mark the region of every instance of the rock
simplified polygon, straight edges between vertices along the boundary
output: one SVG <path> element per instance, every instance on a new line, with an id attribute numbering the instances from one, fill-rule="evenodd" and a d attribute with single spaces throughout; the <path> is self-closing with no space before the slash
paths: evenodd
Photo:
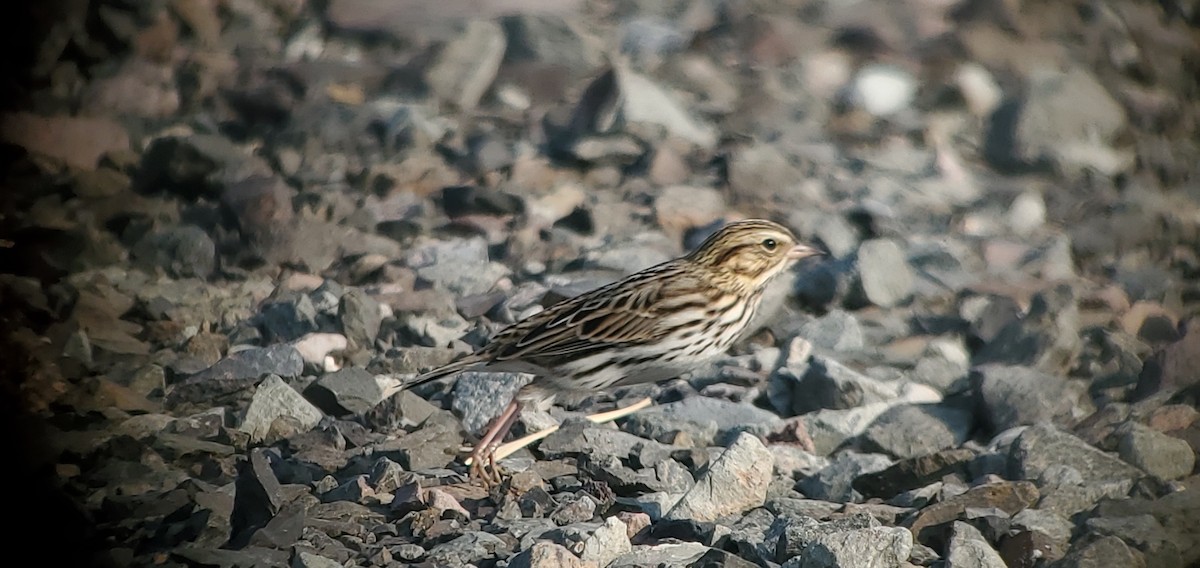
<path id="1" fill-rule="evenodd" d="M 1008 537 L 1001 542 L 999 552 L 1007 565 L 1028 565 L 1042 559 L 1049 561 L 1055 561 L 1064 557 L 1075 525 L 1063 517 L 1052 512 L 1038 509 L 1025 509 L 1012 518 Z"/>
<path id="2" fill-rule="evenodd" d="M 1046 424 L 1039 424 L 1026 429 L 1012 445 L 1009 451 L 1010 474 L 1012 478 L 1037 480 L 1042 479 L 1065 467 L 1071 468 L 1078 476 L 1078 486 L 1086 489 L 1086 494 L 1077 505 L 1086 508 L 1101 498 L 1123 496 L 1143 474 L 1140 470 L 1086 443 L 1078 438 Z M 1046 498 L 1053 502 L 1056 493 L 1065 492 L 1060 486 Z M 1058 510 L 1060 514 L 1072 514 L 1078 511 Z M 1039 508 L 1054 508 L 1044 501 Z"/>
<path id="3" fill-rule="evenodd" d="M 892 460 L 886 456 L 878 454 L 861 454 L 847 451 L 836 456 L 830 465 L 813 475 L 802 480 L 797 484 L 797 488 L 809 498 L 841 502 L 858 502 L 857 494 L 852 487 L 852 482 L 861 475 L 881 471 L 892 465 Z"/>
<path id="4" fill-rule="evenodd" d="M 892 406 L 888 402 L 876 402 L 861 407 L 842 410 L 821 410 L 803 415 L 800 419 L 804 425 L 814 444 L 815 453 L 819 455 L 830 455 L 848 440 L 863 433 L 875 419 Z"/>
<path id="5" fill-rule="evenodd" d="M 923 487 L 948 475 L 958 475 L 962 478 L 968 478 L 968 465 L 977 456 L 974 451 L 963 448 L 945 450 L 928 455 L 913 457 L 899 461 L 885 469 L 859 475 L 852 480 L 852 487 L 866 498 L 889 498 L 902 492 Z"/>
<path id="6" fill-rule="evenodd" d="M 946 567 L 951 568 L 1007 568 L 1006 564 L 997 551 L 988 543 L 977 529 L 967 523 L 955 521 L 952 526 L 952 532 L 946 557 Z"/>
<path id="7" fill-rule="evenodd" d="M 1110 177 L 1132 166 L 1132 154 L 1112 148 L 1116 138 L 1128 126 L 1124 110 L 1103 85 L 1086 70 L 1076 69 L 1065 72 L 1042 69 L 1030 73 L 1028 89 L 1023 100 L 1005 102 L 994 112 L 984 145 L 984 156 L 996 167 L 1008 170 L 1054 166 L 1073 174 L 1092 169 Z"/>
<path id="8" fill-rule="evenodd" d="M 548 436 L 540 444 L 538 449 L 545 459 L 556 459 L 569 456 L 588 456 L 591 461 L 598 462 L 605 458 L 612 457 L 626 459 L 638 453 L 642 456 L 642 463 L 656 463 L 670 457 L 672 452 L 681 448 L 652 441 L 618 430 L 598 426 L 587 421 L 569 421 L 564 423 L 560 429 Z"/>
<path id="9" fill-rule="evenodd" d="M 621 112 L 625 120 L 630 124 L 643 123 L 662 127 L 669 133 L 702 148 L 711 148 L 716 144 L 717 140 L 714 128 L 700 119 L 692 116 L 674 97 L 647 77 L 622 67 L 618 67 L 615 72 L 621 95 Z"/>
<path id="10" fill-rule="evenodd" d="M 766 498 L 766 491 L 771 479 L 773 467 L 773 455 L 754 435 L 743 433 L 713 462 L 697 482 L 666 515 L 666 519 L 690 519 L 704 521 L 712 521 L 723 516 L 740 513 L 754 507 L 761 506 Z"/>
<path id="11" fill-rule="evenodd" d="M 342 330 L 346 337 L 361 348 L 370 348 L 374 343 L 382 322 L 382 316 L 379 303 L 358 288 L 351 288 L 341 297 L 339 313 L 342 325 Z"/>
<path id="12" fill-rule="evenodd" d="M 1039 497 L 1039 491 L 1033 483 L 1025 481 L 999 481 L 974 487 L 961 494 L 924 508 L 912 519 L 910 529 L 912 533 L 923 542 L 928 540 L 928 535 L 922 533 L 928 528 L 949 523 L 960 518 L 971 509 L 981 509 L 996 508 L 1010 516 L 1035 504 Z"/>
<path id="13" fill-rule="evenodd" d="M 211 382 L 220 382 L 232 384 L 240 383 L 244 387 L 268 375 L 277 375 L 283 377 L 297 377 L 303 372 L 303 361 L 295 349 L 286 345 L 275 345 L 270 347 L 245 349 L 230 354 L 210 367 L 187 378 L 184 384 Z"/>
<path id="14" fill-rule="evenodd" d="M 627 527 L 619 518 L 614 516 L 605 518 L 604 525 L 596 529 L 583 543 L 579 558 L 585 562 L 594 562 L 599 566 L 607 566 L 617 558 L 630 552 L 631 548 Z"/>
<path id="15" fill-rule="evenodd" d="M 452 408 L 462 419 L 463 428 L 468 432 L 477 435 L 482 434 L 492 419 L 501 414 L 520 388 L 532 380 L 532 376 L 518 373 L 502 373 L 469 371 L 460 374 L 454 386 Z"/>
<path id="16" fill-rule="evenodd" d="M 442 316 L 432 315 L 413 315 L 405 319 L 404 327 L 422 343 L 429 347 L 444 347 L 450 345 L 456 340 L 461 339 L 471 326 L 466 321 L 456 314 L 449 314 Z"/>
<path id="17" fill-rule="evenodd" d="M 316 366 L 324 367 L 328 356 L 332 353 L 345 350 L 348 346 L 348 340 L 344 335 L 335 333 L 309 333 L 294 341 L 291 345 L 298 352 L 305 363 Z"/>
<path id="18" fill-rule="evenodd" d="M 1071 402 L 1068 396 L 1064 379 L 1027 367 L 995 365 L 976 367 L 972 374 L 972 380 L 976 386 L 977 399 L 993 432 L 997 433 L 1018 426 L 1029 425 L 1068 416 L 1071 409 Z"/>
<path id="19" fill-rule="evenodd" d="M 464 440 L 457 430 L 442 424 L 430 424 L 397 439 L 377 444 L 372 447 L 373 451 L 394 460 L 407 470 L 423 470 L 444 467 L 455 460 L 459 447 Z"/>
<path id="20" fill-rule="evenodd" d="M 1114 432 L 1121 439 L 1118 446 L 1121 459 L 1159 478 L 1166 480 L 1180 479 L 1191 474 L 1195 465 L 1196 455 L 1186 441 L 1163 434 L 1141 424 L 1135 423 L 1127 423 Z"/>
<path id="21" fill-rule="evenodd" d="M 271 468 L 269 450 L 258 448 L 250 451 L 249 459 L 241 465 L 235 484 L 235 496 L 230 522 L 231 531 L 230 542 L 244 546 L 257 531 L 265 526 L 281 509 L 283 502 L 280 484 Z"/>
<path id="22" fill-rule="evenodd" d="M 297 432 L 305 432 L 316 426 L 323 416 L 321 412 L 287 384 L 278 375 L 270 375 L 257 388 L 239 429 L 249 435 L 252 441 L 263 441 L 276 427 L 276 421 L 281 419 L 290 422 Z"/>
<path id="23" fill-rule="evenodd" d="M 782 551 L 783 557 L 776 556 L 778 560 L 784 560 L 782 566 L 789 568 L 847 568 L 853 566 L 897 566 L 908 559 L 913 546 L 913 536 L 905 529 L 894 527 L 869 526 L 862 528 L 843 528 L 836 522 L 821 524 L 809 520 L 809 524 L 800 530 L 789 530 L 781 538 L 777 555 Z"/>
<path id="24" fill-rule="evenodd" d="M 636 435 L 663 441 L 669 432 L 684 431 L 689 433 L 698 446 L 708 445 L 712 442 L 722 443 L 743 431 L 765 435 L 780 422 L 779 416 L 749 404 L 708 397 L 689 397 L 681 401 L 658 405 L 639 412 L 629 417 L 624 430 Z"/>
<path id="25" fill-rule="evenodd" d="M 1105 536 L 1091 542 L 1078 546 L 1059 562 L 1055 564 L 1056 568 L 1101 568 L 1113 566 L 1125 566 L 1133 568 L 1146 568 L 1146 563 L 1143 557 L 1124 543 L 1120 538 L 1113 536 Z"/>
<path id="26" fill-rule="evenodd" d="M 911 458 L 958 446 L 967 440 L 972 426 L 971 411 L 946 405 L 906 405 L 893 406 L 877 418 L 862 436 L 866 451 L 885 453 L 900 458 Z"/>
<path id="27" fill-rule="evenodd" d="M 111 118 L 58 116 L 40 116 L 28 113 L 7 113 L 0 117 L 0 140 L 19 146 L 33 153 L 50 156 L 72 167 L 87 170 L 94 170 L 102 156 L 107 153 L 130 149 L 130 138 L 125 128 Z"/>
<path id="28" fill-rule="evenodd" d="M 500 278 L 508 274 L 509 270 L 502 265 L 490 261 L 487 242 L 481 238 L 469 238 L 426 243 L 413 249 L 406 257 L 407 265 L 416 270 L 419 277 L 431 281 L 445 289 L 463 296 L 481 294 L 489 291 Z"/>
<path id="29" fill-rule="evenodd" d="M 863 331 L 857 319 L 852 314 L 839 309 L 835 309 L 821 317 L 806 323 L 800 329 L 800 336 L 809 341 L 816 347 L 837 352 L 851 352 L 861 350 L 864 346 Z"/>
<path id="30" fill-rule="evenodd" d="M 828 466 L 830 462 L 828 458 L 816 455 L 796 445 L 788 444 L 773 444 L 768 447 L 774 456 L 775 462 L 775 470 L 777 475 L 784 475 L 791 478 L 807 477 Z"/>
<path id="31" fill-rule="evenodd" d="M 504 31 L 498 23 L 482 20 L 471 20 L 463 34 L 446 45 L 426 74 L 426 80 L 434 92 L 442 99 L 451 102 L 459 109 L 467 111 L 475 108 L 494 80 L 504 57 L 506 42 Z"/>
<path id="32" fill-rule="evenodd" d="M 653 546 L 641 545 L 633 547 L 631 551 L 618 557 L 608 564 L 606 568 L 649 568 L 663 566 L 694 566 L 693 562 L 700 558 L 711 549 L 707 546 L 697 543 L 685 542 L 677 543 L 658 544 Z"/>
<path id="33" fill-rule="evenodd" d="M 141 239 L 131 250 L 135 260 L 151 269 L 160 268 L 172 277 L 179 278 L 197 277 L 203 279 L 208 278 L 215 270 L 217 261 L 215 244 L 206 231 L 193 225 L 184 225 L 150 233 Z"/>
<path id="34" fill-rule="evenodd" d="M 343 416 L 347 414 L 359 414 L 371 411 L 382 401 L 385 393 L 385 386 L 377 376 L 358 367 L 350 367 L 325 375 L 310 385 L 304 392 L 306 397 L 328 414 L 336 416 Z"/>
<path id="35" fill-rule="evenodd" d="M 425 560 L 437 566 L 450 566 L 477 565 L 483 562 L 500 557 L 506 556 L 510 548 L 508 543 L 496 536 L 482 531 L 470 531 L 452 540 L 437 545 L 430 549 Z"/>
<path id="36" fill-rule="evenodd" d="M 861 277 L 861 286 L 866 299 L 872 304 L 883 307 L 891 307 L 903 302 L 910 296 L 913 286 L 914 278 L 904 251 L 896 241 L 885 239 L 874 239 L 863 242 L 859 247 L 857 261 Z"/>
<path id="37" fill-rule="evenodd" d="M 535 542 L 532 547 L 522 551 L 508 560 L 508 567 L 513 568 L 584 568 L 588 565 L 569 550 L 561 545 L 546 541 Z"/>
<path id="38" fill-rule="evenodd" d="M 670 234 L 682 234 L 687 230 L 708 225 L 719 219 L 725 214 L 727 207 L 723 195 L 715 189 L 680 185 L 674 185 L 662 189 L 654 201 L 655 214 L 659 225 Z"/>
<path id="39" fill-rule="evenodd" d="M 1062 284 L 1035 295 L 1024 318 L 1008 322 L 996 333 L 995 337 L 976 352 L 973 363 L 979 365 L 992 363 L 1012 365 L 1031 366 L 1048 373 L 1057 374 L 1064 373 L 1081 350 L 1079 311 L 1076 292 L 1067 284 Z"/>
<path id="40" fill-rule="evenodd" d="M 559 498 L 559 506 L 548 517 L 559 526 L 590 521 L 596 515 L 596 500 L 585 494 L 575 494 Z"/>
<path id="41" fill-rule="evenodd" d="M 342 564 L 332 559 L 303 551 L 297 551 L 291 563 L 291 568 L 340 568 Z"/>
<path id="42" fill-rule="evenodd" d="M 831 358 L 814 355 L 806 366 L 798 368 L 790 364 L 780 369 L 777 375 L 789 385 L 792 396 L 791 411 L 799 416 L 819 409 L 843 409 L 866 406 L 874 403 L 895 401 L 900 395 L 895 386 L 864 375 Z"/>
<path id="43" fill-rule="evenodd" d="M 1046 215 L 1046 206 L 1041 193 L 1030 191 L 1021 194 L 1013 202 L 1008 212 L 1008 224 L 1015 234 L 1025 236 L 1031 234 L 1045 223 Z"/>
<path id="44" fill-rule="evenodd" d="M 1140 374 L 1134 394 L 1135 400 L 1144 400 L 1159 392 L 1173 392 L 1191 388 L 1200 382 L 1193 372 L 1200 364 L 1200 321 L 1190 320 L 1186 326 L 1185 335 L 1179 340 L 1163 348 L 1146 361 Z"/>

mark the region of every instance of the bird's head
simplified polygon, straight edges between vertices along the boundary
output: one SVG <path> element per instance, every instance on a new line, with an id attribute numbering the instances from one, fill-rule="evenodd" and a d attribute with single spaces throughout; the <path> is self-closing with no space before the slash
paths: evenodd
<path id="1" fill-rule="evenodd" d="M 776 276 L 801 259 L 824 254 L 817 248 L 800 242 L 794 234 L 784 226 L 765 220 L 746 220 L 728 224 L 704 241 L 688 258 L 698 265 L 724 278 L 732 279 L 748 289 L 760 289 Z"/>

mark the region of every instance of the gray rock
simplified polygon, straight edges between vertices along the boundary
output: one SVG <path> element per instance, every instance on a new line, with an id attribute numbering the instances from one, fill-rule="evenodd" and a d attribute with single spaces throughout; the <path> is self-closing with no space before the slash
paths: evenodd
<path id="1" fill-rule="evenodd" d="M 241 464 L 236 480 L 233 507 L 230 519 L 230 542 L 242 545 L 248 543 L 253 534 L 267 525 L 283 506 L 283 498 L 280 484 L 271 467 L 271 454 L 268 450 L 257 448 L 250 452 L 249 459 Z"/>
<path id="2" fill-rule="evenodd" d="M 1018 426 L 1029 425 L 1067 415 L 1070 410 L 1071 402 L 1067 394 L 1065 380 L 1029 367 L 986 365 L 975 369 L 972 379 L 977 386 L 976 391 L 979 403 L 994 433 Z"/>
<path id="3" fill-rule="evenodd" d="M 595 479 L 607 483 L 614 492 L 620 495 L 634 495 L 646 492 L 663 492 L 677 497 L 692 487 L 695 483 L 690 471 L 674 459 L 664 459 L 644 468 L 637 470 L 625 466 L 620 459 L 614 456 L 588 458 L 583 467 Z"/>
<path id="4" fill-rule="evenodd" d="M 296 377 L 302 373 L 304 362 L 300 355 L 293 347 L 286 345 L 275 345 L 265 348 L 252 348 L 234 352 L 210 367 L 187 378 L 183 384 L 190 384 L 210 382 L 226 383 L 237 388 L 243 388 L 268 375 L 277 375 L 283 377 Z"/>
<path id="5" fill-rule="evenodd" d="M 768 447 L 774 456 L 775 470 L 777 475 L 783 475 L 792 478 L 811 475 L 829 465 L 830 461 L 828 458 L 811 453 L 796 445 L 784 444 L 773 444 Z"/>
<path id="6" fill-rule="evenodd" d="M 962 337 L 941 337 L 931 341 L 924 355 L 918 360 L 914 369 L 908 375 L 912 380 L 932 387 L 942 393 L 955 393 L 967 390 L 969 382 L 970 356 Z"/>
<path id="7" fill-rule="evenodd" d="M 848 440 L 863 433 L 873 421 L 885 412 L 893 405 L 888 402 L 876 402 L 859 407 L 842 410 L 821 410 L 805 414 L 800 418 L 814 443 L 817 455 L 829 455 Z"/>
<path id="8" fill-rule="evenodd" d="M 216 267 L 217 258 L 215 244 L 206 231 L 194 225 L 183 225 L 168 228 L 148 234 L 132 247 L 131 251 L 135 261 L 152 268 L 160 268 L 173 277 L 178 278 L 196 277 L 204 279 L 212 275 Z"/>
<path id="9" fill-rule="evenodd" d="M 672 452 L 681 448 L 652 441 L 622 431 L 595 425 L 586 421 L 569 421 L 564 423 L 560 429 L 544 439 L 537 449 L 547 459 L 556 459 L 569 456 L 576 457 L 584 455 L 595 461 L 608 457 L 626 459 L 635 454 L 640 454 L 642 463 L 654 463 L 670 457 Z"/>
<path id="10" fill-rule="evenodd" d="M 857 319 L 852 314 L 839 309 L 835 309 L 821 317 L 806 323 L 800 329 L 800 335 L 809 341 L 816 347 L 837 352 L 849 352 L 861 350 L 864 345 L 863 331 Z"/>
<path id="11" fill-rule="evenodd" d="M 712 521 L 724 516 L 743 513 L 748 509 L 763 505 L 773 470 L 774 457 L 757 437 L 744 432 L 718 457 L 700 477 L 697 482 L 666 515 L 666 519 L 689 519 L 701 521 Z"/>
<path id="12" fill-rule="evenodd" d="M 301 295 L 293 301 L 279 301 L 266 304 L 258 315 L 257 322 L 263 333 L 269 339 L 276 339 L 286 341 L 292 341 L 312 333 L 319 329 L 317 309 L 309 295 Z"/>
<path id="13" fill-rule="evenodd" d="M 585 562 L 590 561 L 594 562 L 599 566 L 606 566 L 615 559 L 631 551 L 631 546 L 626 524 L 616 517 L 612 516 L 605 519 L 604 524 L 598 528 L 585 540 L 579 558 Z"/>
<path id="14" fill-rule="evenodd" d="M 1061 284 L 1049 290 L 1036 294 L 1031 301 L 1030 308 L 1024 318 L 1010 321 L 997 331 L 993 339 L 985 344 L 975 355 L 973 364 L 982 365 L 991 363 L 1011 365 L 1030 366 L 1051 374 L 1064 373 L 1082 350 L 1082 343 L 1079 333 L 1080 326 L 1078 300 L 1078 293 L 1067 284 Z"/>
<path id="15" fill-rule="evenodd" d="M 874 527 L 815 534 L 803 546 L 804 553 L 792 557 L 781 565 L 785 568 L 848 568 L 860 566 L 899 566 L 908 559 L 913 547 L 913 536 L 906 528 L 874 526 Z"/>
<path id="16" fill-rule="evenodd" d="M 1142 471 L 1088 444 L 1082 440 L 1049 424 L 1038 424 L 1025 430 L 1009 449 L 1010 479 L 1038 480 L 1045 494 L 1039 508 L 1054 510 L 1060 514 L 1069 515 L 1089 507 L 1104 497 L 1117 497 L 1125 495 L 1137 479 L 1144 477 Z M 1078 473 L 1080 483 L 1076 486 L 1052 485 L 1046 476 L 1065 467 L 1070 467 Z"/>
<path id="17" fill-rule="evenodd" d="M 847 451 L 836 456 L 830 465 L 798 483 L 796 487 L 808 497 L 827 501 L 846 502 L 858 501 L 861 497 L 852 487 L 853 480 L 863 474 L 881 471 L 892 465 L 892 460 L 886 456 L 878 454 L 863 454 Z"/>
<path id="18" fill-rule="evenodd" d="M 1130 422 L 1123 425 L 1115 433 L 1120 439 L 1118 449 L 1120 457 L 1127 462 L 1140 468 L 1150 474 L 1165 480 L 1179 479 L 1191 474 L 1195 465 L 1196 457 L 1190 445 L 1184 440 L 1172 437 L 1135 422 Z"/>
<path id="19" fill-rule="evenodd" d="M 630 124 L 640 123 L 662 127 L 671 134 L 703 148 L 711 148 L 717 143 L 716 130 L 705 121 L 692 115 L 674 96 L 647 77 L 622 67 L 617 67 L 616 76 L 621 95 L 620 102 L 620 111 L 623 118 Z"/>
<path id="20" fill-rule="evenodd" d="M 373 347 L 382 323 L 382 316 L 379 303 L 358 288 L 352 288 L 342 295 L 340 302 L 340 315 L 342 330 L 346 337 L 360 348 L 369 349 Z"/>
<path id="21" fill-rule="evenodd" d="M 959 446 L 968 439 L 972 425 L 972 413 L 967 410 L 945 405 L 915 404 L 905 404 L 892 407 L 877 418 L 861 437 L 868 451 L 885 453 L 902 459 L 931 454 L 940 450 Z"/>
<path id="22" fill-rule="evenodd" d="M 449 43 L 442 51 L 427 73 L 426 80 L 434 92 L 442 99 L 452 102 L 459 109 L 469 111 L 475 107 L 495 79 L 505 52 L 506 42 L 504 32 L 498 23 L 484 20 L 472 20 L 462 35 Z"/>
<path id="23" fill-rule="evenodd" d="M 397 462 L 407 470 L 421 470 L 445 467 L 455 459 L 463 439 L 457 428 L 438 423 L 428 424 L 415 431 L 401 437 L 371 446 L 373 453 L 385 456 Z"/>
<path id="24" fill-rule="evenodd" d="M 585 494 L 581 494 L 567 495 L 559 498 L 559 505 L 550 515 L 550 519 L 559 526 L 590 521 L 595 516 L 597 504 L 593 498 Z"/>
<path id="25" fill-rule="evenodd" d="M 291 564 L 291 568 L 340 568 L 343 566 L 341 563 L 329 558 L 300 550 L 294 556 Z"/>
<path id="26" fill-rule="evenodd" d="M 350 414 L 360 414 L 374 409 L 383 399 L 384 389 L 374 374 L 357 367 L 347 367 L 341 370 L 323 376 L 305 389 L 305 395 L 328 414 L 339 416 Z"/>
<path id="27" fill-rule="evenodd" d="M 887 239 L 872 239 L 862 243 L 858 252 L 858 263 L 861 279 L 861 285 L 866 298 L 872 304 L 883 307 L 890 307 L 901 303 L 911 295 L 914 281 L 913 273 L 902 248 L 897 242 Z"/>
<path id="28" fill-rule="evenodd" d="M 420 277 L 433 282 L 443 288 L 462 296 L 487 293 L 499 279 L 509 273 L 508 269 L 498 263 L 490 262 L 487 241 L 477 237 L 471 238 L 431 242 L 418 247 L 406 256 L 408 266 L 415 269 Z"/>
<path id="29" fill-rule="evenodd" d="M 1064 72 L 1042 68 L 1031 73 L 1024 100 L 1004 102 L 994 113 L 984 147 L 984 155 L 995 166 L 1005 169 L 1054 166 L 1072 173 L 1093 169 L 1104 175 L 1114 175 L 1132 166 L 1133 155 L 1116 150 L 1111 145 L 1128 124 L 1124 109 L 1100 82 L 1086 70 L 1074 69 Z"/>
<path id="30" fill-rule="evenodd" d="M 706 446 L 713 442 L 722 443 L 741 432 L 746 431 L 765 435 L 781 421 L 777 415 L 749 404 L 708 397 L 689 397 L 681 401 L 655 406 L 631 415 L 625 426 L 626 430 L 636 435 L 656 439 L 663 439 L 669 433 L 675 431 L 687 431 L 697 446 Z"/>
<path id="31" fill-rule="evenodd" d="M 322 418 L 323 414 L 277 375 L 271 375 L 258 386 L 239 429 L 249 435 L 251 440 L 257 442 L 266 438 L 280 419 L 290 422 L 297 432 L 305 432 L 313 428 Z"/>
<path id="32" fill-rule="evenodd" d="M 1006 564 L 997 551 L 993 548 L 976 528 L 964 522 L 955 521 L 952 526 L 952 532 L 946 557 L 946 568 L 1007 568 Z"/>
<path id="33" fill-rule="evenodd" d="M 575 73 L 582 73 L 587 69 L 593 69 L 599 62 L 596 52 L 588 47 L 583 39 L 563 17 L 555 15 L 528 15 L 523 13 L 504 18 L 502 23 L 507 40 L 508 48 L 505 54 L 506 61 L 527 61 L 560 66 Z"/>
<path id="34" fill-rule="evenodd" d="M 521 387 L 530 382 L 533 376 L 516 373 L 477 372 L 472 371 L 460 374 L 454 386 L 452 408 L 461 418 L 464 429 L 471 434 L 480 435 L 491 421 L 503 411 Z"/>
<path id="35" fill-rule="evenodd" d="M 855 76 L 850 94 L 854 103 L 871 114 L 877 116 L 888 116 L 901 112 L 910 106 L 918 88 L 917 80 L 907 71 L 893 65 L 883 64 L 871 64 L 862 68 Z"/>
<path id="36" fill-rule="evenodd" d="M 457 566 L 474 565 L 488 560 L 507 556 L 509 551 L 509 544 L 497 536 L 481 531 L 470 531 L 452 540 L 438 545 L 430 549 L 426 557 L 426 561 L 437 566 Z"/>
<path id="37" fill-rule="evenodd" d="M 419 315 L 411 315 L 404 319 L 404 328 L 418 338 L 418 341 L 429 347 L 446 347 L 466 334 L 470 328 L 470 324 L 458 314 L 435 315 L 431 314 L 423 314 Z"/>
<path id="38" fill-rule="evenodd" d="M 695 561 L 702 557 L 710 548 L 702 544 L 690 542 L 672 543 L 652 545 L 641 545 L 633 547 L 631 551 L 618 557 L 608 564 L 606 568 L 656 568 L 662 566 L 693 566 Z"/>
<path id="39" fill-rule="evenodd" d="M 957 475 L 963 478 L 969 478 L 968 468 L 977 454 L 970 449 L 956 448 L 901 460 L 885 469 L 872 473 L 860 475 L 853 480 L 852 487 L 868 498 L 889 498 L 906 491 L 921 489 L 935 483 L 949 475 Z"/>

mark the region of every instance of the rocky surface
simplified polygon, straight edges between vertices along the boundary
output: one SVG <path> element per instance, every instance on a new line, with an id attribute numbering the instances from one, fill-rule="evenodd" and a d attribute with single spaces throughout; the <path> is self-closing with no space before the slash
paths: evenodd
<path id="1" fill-rule="evenodd" d="M 1200 210 L 1195 3 L 616 2 L 292 0 L 99 0 L 6 5 L 7 53 L 0 112 L 4 190 L 0 199 L 1 432 L 6 435 L 5 500 L 21 521 L 0 533 L 50 566 L 342 566 L 1181 567 L 1199 564 Z M 571 394 L 520 416 L 517 435 L 561 423 L 559 431 L 501 462 L 509 476 L 491 492 L 466 482 L 461 455 L 527 376 L 479 372 L 384 397 L 411 376 L 471 351 L 504 326 L 556 302 L 687 251 L 730 219 L 774 218 L 832 254 L 801 265 L 769 293 L 752 336 L 721 359 L 677 380 L 607 393 Z M 648 395 L 657 405 L 611 424 L 581 418 Z"/>

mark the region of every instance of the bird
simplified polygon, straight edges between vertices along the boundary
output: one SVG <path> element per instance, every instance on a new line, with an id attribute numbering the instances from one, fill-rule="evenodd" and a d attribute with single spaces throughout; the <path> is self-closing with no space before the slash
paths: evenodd
<path id="1" fill-rule="evenodd" d="M 561 391 L 596 391 L 673 379 L 723 354 L 749 330 L 768 284 L 800 260 L 826 254 L 817 247 L 801 242 L 790 229 L 769 220 L 753 219 L 729 223 L 716 231 L 693 251 L 553 305 L 504 328 L 478 351 L 405 382 L 400 390 L 473 370 L 533 374 L 533 381 L 521 388 L 476 444 L 470 456 L 470 477 L 481 480 L 485 486 L 500 483 L 494 454 L 526 404 L 546 405 Z"/>

